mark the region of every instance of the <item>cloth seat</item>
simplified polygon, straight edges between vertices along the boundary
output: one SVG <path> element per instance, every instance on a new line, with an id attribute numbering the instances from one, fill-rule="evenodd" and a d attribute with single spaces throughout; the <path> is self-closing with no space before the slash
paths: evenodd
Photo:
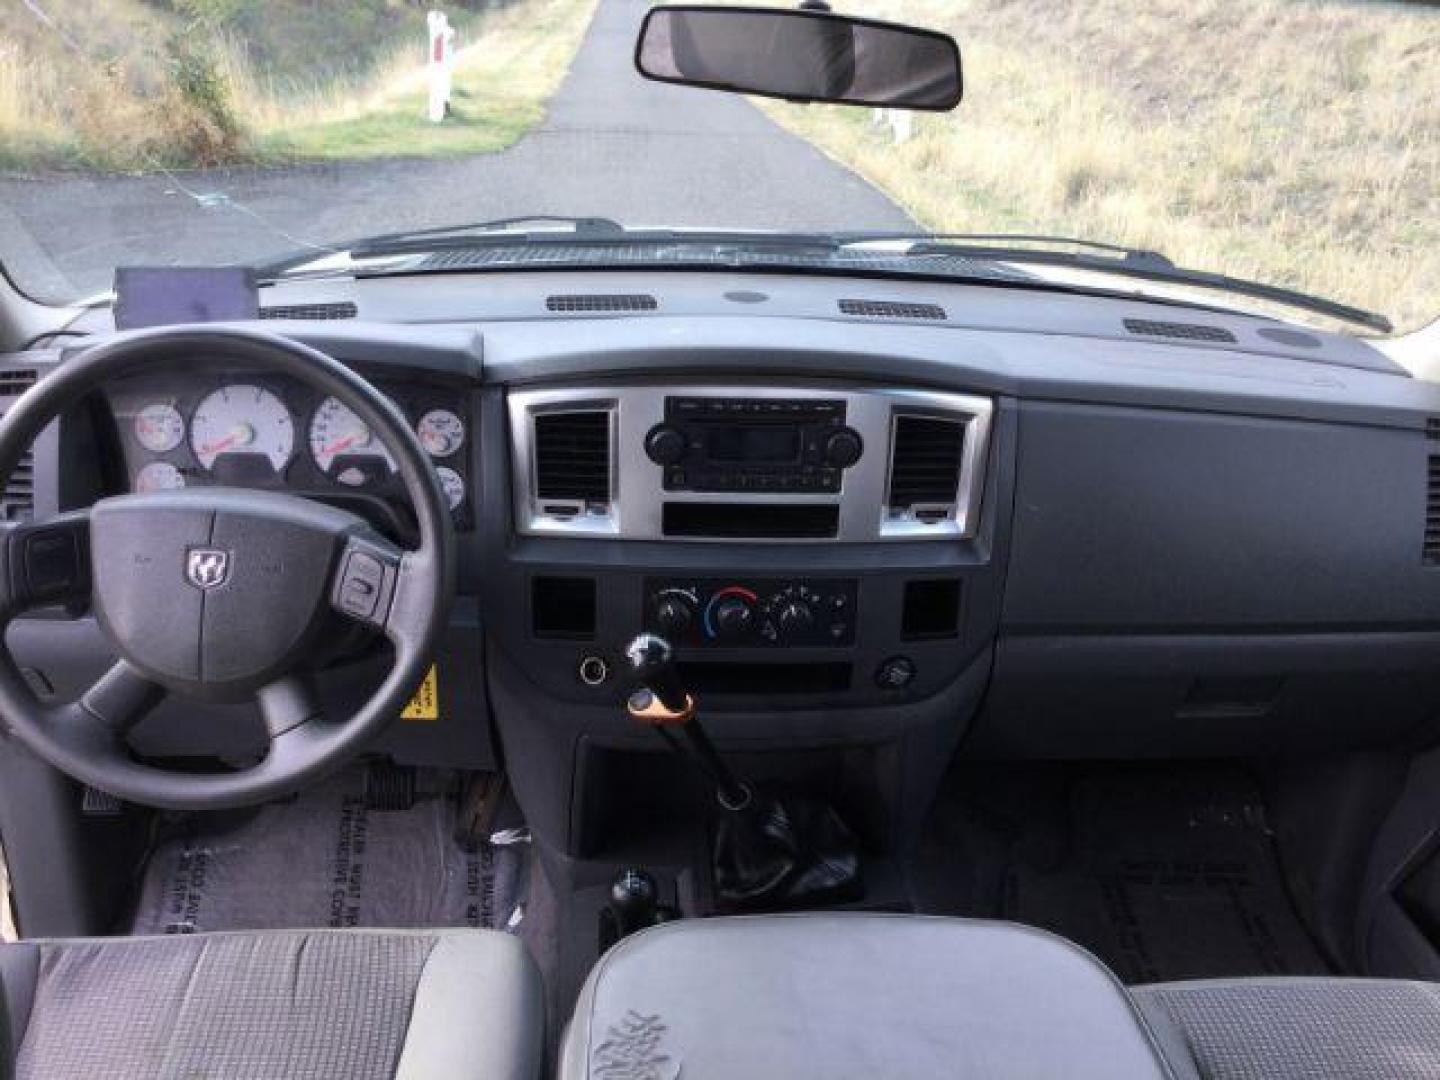
<path id="1" fill-rule="evenodd" d="M 851 913 L 716 918 L 664 924 L 627 938 L 603 956 L 584 986 L 562 1045 L 561 1080 L 619 1080 L 622 1076 L 689 1080 L 937 1080 L 1042 1080 L 1158 1080 L 1171 1076 L 1133 1001 L 1109 970 L 1071 942 L 1038 930 L 1007 923 L 916 916 Z"/>
<path id="2" fill-rule="evenodd" d="M 1412 981 L 1321 977 L 1205 980 L 1136 987 L 1133 992 L 1180 1080 L 1431 1080 L 1440 1076 L 1440 985 Z"/>
<path id="3" fill-rule="evenodd" d="M 5 1013 L 0 1032 L 8 1043 L 0 1067 L 9 1064 L 18 1080 L 190 1080 L 202 1076 L 209 1080 L 449 1080 L 537 1080 L 543 1059 L 543 1001 L 539 975 L 520 941 L 499 932 L 472 930 L 410 931 L 335 930 L 216 933 L 189 936 L 42 940 L 0 946 L 0 986 Z"/>

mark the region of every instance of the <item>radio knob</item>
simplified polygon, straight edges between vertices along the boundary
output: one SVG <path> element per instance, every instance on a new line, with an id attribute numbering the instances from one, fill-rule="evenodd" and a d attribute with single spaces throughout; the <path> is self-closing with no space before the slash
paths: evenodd
<path id="1" fill-rule="evenodd" d="M 717 603 L 713 612 L 713 622 L 716 634 L 721 638 L 733 640 L 746 635 L 749 631 L 753 622 L 754 614 L 751 604 L 744 598 L 732 595 L 723 598 Z"/>
<path id="2" fill-rule="evenodd" d="M 813 627 L 815 622 L 814 615 L 809 605 L 800 601 L 790 601 L 782 608 L 777 617 L 778 627 L 782 637 L 791 638 L 808 633 Z"/>
<path id="3" fill-rule="evenodd" d="M 824 450 L 826 463 L 832 467 L 846 468 L 856 463 L 861 457 L 863 450 L 863 443 L 858 433 L 848 428 L 844 428 L 831 434 L 825 441 Z"/>
<path id="4" fill-rule="evenodd" d="M 654 622 L 663 633 L 677 637 L 683 636 L 690 627 L 694 618 L 694 607 L 686 597 L 672 594 L 662 597 L 656 605 L 654 611 Z"/>
<path id="5" fill-rule="evenodd" d="M 678 429 L 663 425 L 658 425 L 650 430 L 645 437 L 644 447 L 647 455 L 654 463 L 661 465 L 677 464 L 684 456 L 686 445 L 685 437 Z"/>

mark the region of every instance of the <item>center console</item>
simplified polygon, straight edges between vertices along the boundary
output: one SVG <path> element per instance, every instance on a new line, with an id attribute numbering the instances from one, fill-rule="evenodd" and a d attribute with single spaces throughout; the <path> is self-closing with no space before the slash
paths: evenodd
<path id="1" fill-rule="evenodd" d="M 708 383 L 689 380 L 497 387 L 487 393 L 484 431 L 506 431 L 508 455 L 490 448 L 484 482 L 487 492 L 508 491 L 511 514 L 482 524 L 496 570 L 486 578 L 491 696 L 512 776 L 539 838 L 574 855 L 599 860 L 643 847 L 652 866 L 657 835 L 690 836 L 694 815 L 654 745 L 625 716 L 624 645 L 645 630 L 673 643 L 678 675 L 695 694 L 716 744 L 744 774 L 835 805 L 869 850 L 883 850 L 914 825 L 980 698 L 999 614 L 1014 442 L 1014 414 L 993 397 L 880 385 L 767 379 L 762 386 L 739 377 Z"/>

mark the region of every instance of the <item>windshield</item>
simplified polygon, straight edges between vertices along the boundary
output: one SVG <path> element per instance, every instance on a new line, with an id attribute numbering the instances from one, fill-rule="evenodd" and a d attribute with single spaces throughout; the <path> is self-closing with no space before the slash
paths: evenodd
<path id="1" fill-rule="evenodd" d="M 1385 314 L 1403 331 L 1440 316 L 1440 15 L 1428 5 L 1301 0 L 1102 0 L 1059 6 L 1048 0 L 874 0 L 844 5 L 844 11 L 951 33 L 964 54 L 965 98 L 953 112 L 913 113 L 791 103 L 647 81 L 634 70 L 636 34 L 648 7 L 642 0 L 468 0 L 435 10 L 400 0 L 13 0 L 0 6 L 0 266 L 25 293 L 53 302 L 106 292 L 118 266 L 257 264 L 302 251 L 325 255 L 371 235 L 527 215 L 606 216 L 628 227 L 843 232 L 870 230 L 1062 235 L 1162 252 L 1178 265 L 1314 293 Z"/>

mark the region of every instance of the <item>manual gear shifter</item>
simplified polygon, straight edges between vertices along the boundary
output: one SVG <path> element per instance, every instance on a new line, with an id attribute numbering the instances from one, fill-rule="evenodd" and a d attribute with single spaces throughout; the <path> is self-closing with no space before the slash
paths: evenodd
<path id="1" fill-rule="evenodd" d="M 759 792 L 737 778 L 718 752 L 695 714 L 695 700 L 683 687 L 669 642 L 646 632 L 633 639 L 625 652 L 639 689 L 630 697 L 627 708 L 633 718 L 652 727 L 679 755 L 687 757 L 714 783 L 716 799 L 722 812 L 715 834 L 711 863 L 717 897 L 722 907 L 756 910 L 808 906 L 854 899 L 863 891 L 860 860 L 854 836 L 831 806 L 793 793 Z M 681 738 L 670 729 L 679 727 Z"/>

